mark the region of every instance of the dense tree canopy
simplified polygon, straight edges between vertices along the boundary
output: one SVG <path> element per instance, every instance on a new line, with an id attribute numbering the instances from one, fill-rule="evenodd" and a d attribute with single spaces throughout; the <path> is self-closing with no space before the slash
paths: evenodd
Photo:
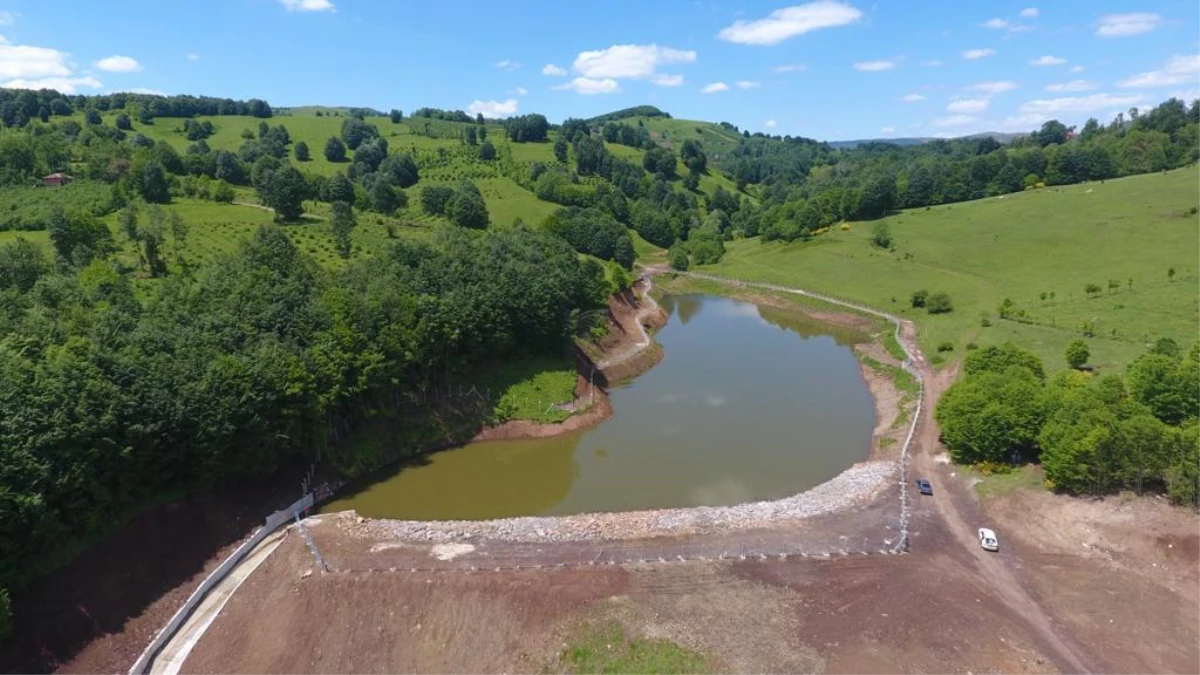
<path id="1" fill-rule="evenodd" d="M 7 294 L 0 321 L 0 474 L 4 487 L 0 513 L 0 587 L 16 587 L 71 544 L 108 529 L 113 518 L 152 498 L 267 472 L 287 458 L 324 456 L 336 466 L 353 467 L 369 460 L 336 443 L 334 434 L 367 418 L 373 406 L 392 405 L 393 396 L 422 388 L 432 379 L 479 363 L 561 350 L 573 330 L 573 313 L 598 306 L 603 272 L 583 265 L 569 245 L 552 235 L 521 231 L 490 232 L 471 237 L 464 231 L 442 233 L 432 245 L 401 241 L 378 257 L 349 262 L 343 272 L 324 272 L 277 228 L 266 227 L 234 252 L 186 276 L 168 277 L 144 302 L 136 299 L 130 281 L 101 259 L 56 271 L 25 244 L 0 246 L 0 294 Z M 55 247 L 72 252 L 87 244 L 69 222 Z"/>
<path id="2" fill-rule="evenodd" d="M 1065 371 L 1045 382 L 1042 365 L 1034 355 L 1011 344 L 971 352 L 964 365 L 965 376 L 949 388 L 938 403 L 936 415 L 945 443 L 957 461 L 1002 463 L 1039 458 L 1050 486 L 1069 493 L 1100 495 L 1120 489 L 1165 491 L 1176 502 L 1198 504 L 1196 463 L 1200 462 L 1200 449 L 1196 442 L 1197 417 L 1200 413 L 1200 373 L 1197 369 L 1197 347 L 1186 355 L 1149 352 L 1130 364 L 1125 379 L 1111 374 L 1098 378 L 1076 370 Z"/>

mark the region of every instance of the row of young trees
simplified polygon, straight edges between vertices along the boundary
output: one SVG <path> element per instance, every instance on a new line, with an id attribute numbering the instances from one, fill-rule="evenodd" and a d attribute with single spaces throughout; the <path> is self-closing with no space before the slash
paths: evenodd
<path id="1" fill-rule="evenodd" d="M 1197 417 L 1200 413 L 1200 346 L 1195 345 L 1186 354 L 1170 339 L 1160 339 L 1153 349 L 1131 362 L 1124 378 L 1113 374 L 1097 377 L 1080 370 L 1065 371 L 1048 378 L 1038 357 L 1010 343 L 971 352 L 964 361 L 964 376 L 946 391 L 935 412 L 945 442 L 957 462 L 1003 464 L 1037 460 L 1042 464 L 1048 486 L 1070 494 L 1103 495 L 1123 489 L 1166 493 L 1175 503 L 1200 505 L 1200 438 Z M 1086 343 L 1072 343 L 1067 350 L 1068 362 L 1080 366 L 1088 359 Z"/>
<path id="2" fill-rule="evenodd" d="M 579 315 L 602 305 L 607 287 L 600 265 L 582 262 L 570 245 L 552 235 L 519 229 L 474 234 L 460 227 L 439 231 L 432 245 L 399 240 L 370 260 L 352 261 L 340 272 L 327 272 L 296 248 L 280 228 L 264 226 L 236 252 L 184 275 L 164 278 L 145 301 L 136 296 L 129 275 L 119 272 L 92 223 L 68 223 L 54 235 L 57 260 L 46 260 L 37 246 L 22 240 L 0 246 L 0 552 L 0 588 L 14 588 L 61 559 L 69 545 L 106 531 L 116 519 L 155 498 L 269 472 L 288 458 L 321 456 L 340 467 L 369 465 L 336 442 L 374 411 L 458 371 L 487 362 L 562 351 L 568 347 Z"/>
<path id="3" fill-rule="evenodd" d="M 55 116 L 69 116 L 81 111 L 133 110 L 141 114 L 146 122 L 159 117 L 184 117 L 227 115 L 244 115 L 266 118 L 272 117 L 273 112 L 269 104 L 259 98 L 245 101 L 223 98 L 188 96 L 165 96 L 129 93 L 117 93 L 93 96 L 64 94 L 52 89 L 33 90 L 0 88 L 0 120 L 6 128 L 22 128 L 35 118 L 45 123 Z"/>

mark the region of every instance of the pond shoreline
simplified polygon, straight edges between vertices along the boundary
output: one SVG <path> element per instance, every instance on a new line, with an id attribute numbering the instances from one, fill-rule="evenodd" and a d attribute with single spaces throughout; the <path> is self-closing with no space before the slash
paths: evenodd
<path id="1" fill-rule="evenodd" d="M 610 298 L 608 311 L 610 327 L 609 335 L 598 347 L 596 355 L 586 353 L 584 349 L 576 347 L 577 363 L 576 398 L 571 404 L 575 409 L 584 408 L 583 412 L 572 415 L 562 422 L 542 423 L 517 419 L 482 429 L 470 441 L 523 440 L 549 438 L 588 429 L 611 417 L 613 413 L 607 391 L 613 384 L 631 379 L 648 371 L 661 361 L 664 353 L 651 334 L 666 325 L 668 317 L 652 298 L 646 297 L 652 283 L 646 278 L 640 299 L 636 288 Z M 647 343 L 640 343 L 643 332 L 647 337 Z M 651 330 L 639 328 L 639 323 Z M 611 361 L 607 366 L 600 366 L 606 361 Z"/>
<path id="2" fill-rule="evenodd" d="M 867 458 L 846 468 L 830 479 L 798 494 L 774 500 L 746 502 L 727 506 L 666 508 L 636 511 L 583 513 L 574 515 L 518 517 L 483 520 L 440 520 L 426 521 L 360 517 L 354 510 L 326 514 L 349 530 L 374 537 L 435 542 L 482 539 L 522 542 L 553 542 L 619 540 L 761 528 L 788 521 L 798 521 L 853 508 L 880 498 L 892 485 L 899 468 L 899 447 L 903 430 L 901 420 L 906 398 L 886 370 L 873 368 L 868 361 L 897 366 L 877 338 L 878 322 L 852 313 L 809 309 L 775 296 L 728 287 L 716 295 L 797 313 L 824 324 L 848 329 L 872 339 L 853 346 L 860 375 L 871 396 L 874 422 Z M 474 440 L 547 438 L 592 427 L 612 415 L 612 408 L 598 376 L 593 407 L 556 425 L 515 420 L 480 432 Z M 617 366 L 621 372 L 605 371 L 604 383 L 628 379 L 652 368 L 663 356 L 661 348 L 651 336 L 644 348 Z M 638 306 L 627 299 L 613 301 L 625 305 L 621 336 L 603 349 L 606 355 L 626 350 L 635 334 L 628 322 Z M 656 310 L 644 323 L 658 329 L 666 323 L 667 316 L 657 305 Z M 576 402 L 587 399 L 589 380 L 580 372 L 577 391 L 584 393 Z M 671 283 L 657 293 L 680 293 L 680 284 Z M 589 363 L 596 362 L 585 357 L 580 364 Z"/>

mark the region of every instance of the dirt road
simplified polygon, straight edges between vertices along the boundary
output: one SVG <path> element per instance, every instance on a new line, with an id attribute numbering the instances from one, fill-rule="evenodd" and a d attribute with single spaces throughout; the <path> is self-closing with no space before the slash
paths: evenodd
<path id="1" fill-rule="evenodd" d="M 605 371 L 628 361 L 637 355 L 651 344 L 650 335 L 645 331 L 644 320 L 659 310 L 659 306 L 650 293 L 652 286 L 652 274 L 644 274 L 634 285 L 634 290 L 638 291 L 640 286 L 640 307 L 635 317 L 634 323 L 641 336 L 638 341 L 619 353 L 611 355 L 596 364 L 597 369 Z"/>
<path id="2" fill-rule="evenodd" d="M 962 481 L 938 479 L 936 498 L 931 501 L 944 524 L 971 555 L 977 574 L 1001 600 L 1024 619 L 1044 643 L 1044 652 L 1053 658 L 1064 672 L 1099 672 L 1094 663 L 1089 663 L 1084 651 L 1060 630 L 1042 609 L 1029 583 L 1020 572 L 1021 560 L 1011 547 L 1002 547 L 1000 552 L 993 553 L 984 550 L 977 544 L 977 528 L 986 526 L 970 495 L 965 494 Z M 933 457 L 944 451 L 940 443 L 940 432 L 933 414 L 938 398 L 955 379 L 956 369 L 935 372 L 923 359 L 918 362 L 925 382 L 923 416 L 919 423 L 919 438 L 911 458 L 913 475 L 926 477 L 941 476 L 946 479 L 947 465 L 939 465 Z M 916 328 L 906 321 L 902 333 L 902 345 L 916 349 Z"/>

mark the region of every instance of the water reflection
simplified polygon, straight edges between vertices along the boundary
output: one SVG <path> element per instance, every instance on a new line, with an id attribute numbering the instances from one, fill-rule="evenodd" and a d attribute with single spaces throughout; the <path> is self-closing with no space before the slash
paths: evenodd
<path id="1" fill-rule="evenodd" d="M 661 364 L 635 380 L 610 392 L 615 417 L 590 430 L 558 438 L 478 443 L 432 455 L 425 465 L 401 469 L 329 506 L 325 510 L 355 509 L 368 516 L 422 519 L 470 519 L 737 503 L 749 500 L 779 498 L 812 487 L 865 457 L 873 424 L 873 406 L 848 345 L 859 337 L 792 313 L 711 296 L 689 295 L 664 298 L 662 305 L 673 317 L 657 337 L 667 354 Z"/>

